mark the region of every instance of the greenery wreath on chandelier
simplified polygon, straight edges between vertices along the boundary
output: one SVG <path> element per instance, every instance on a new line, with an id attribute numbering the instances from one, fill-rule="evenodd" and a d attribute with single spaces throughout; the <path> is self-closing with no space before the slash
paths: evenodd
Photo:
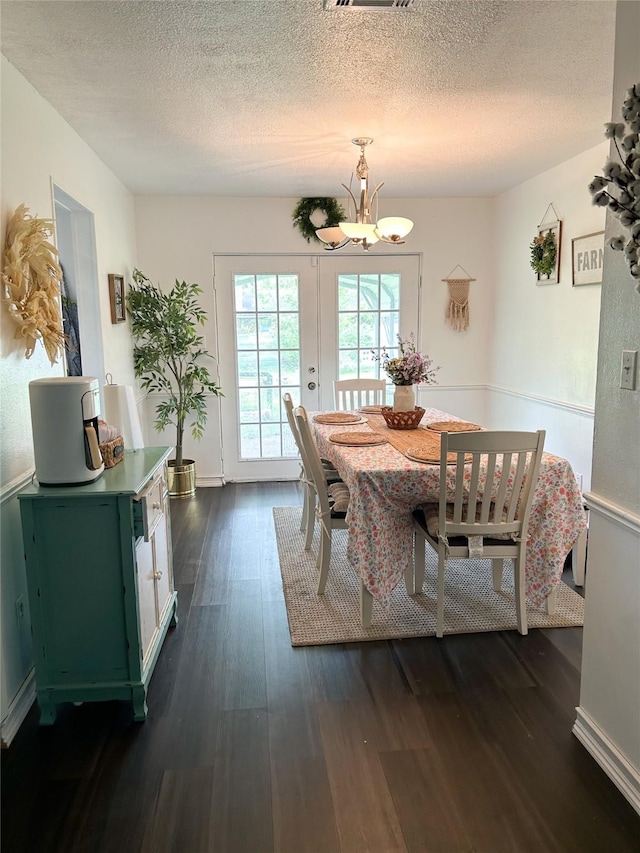
<path id="1" fill-rule="evenodd" d="M 544 275 L 549 276 L 554 272 L 557 255 L 557 248 L 555 236 L 551 229 L 544 234 L 539 234 L 532 242 L 530 246 L 531 254 L 531 266 L 538 275 Z"/>
<path id="2" fill-rule="evenodd" d="M 342 206 L 332 196 L 322 198 L 300 198 L 293 212 L 293 226 L 298 229 L 309 244 L 312 238 L 318 242 L 323 242 L 316 236 L 316 230 L 320 228 L 337 226 L 340 221 L 345 221 L 346 215 Z M 317 225 L 312 222 L 311 217 L 316 210 L 322 211 L 326 218 L 323 224 Z"/>

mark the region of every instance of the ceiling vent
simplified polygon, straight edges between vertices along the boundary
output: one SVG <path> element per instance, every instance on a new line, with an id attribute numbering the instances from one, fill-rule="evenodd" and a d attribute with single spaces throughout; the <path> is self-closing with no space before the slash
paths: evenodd
<path id="1" fill-rule="evenodd" d="M 391 10 L 404 11 L 409 10 L 415 7 L 417 0 L 324 0 L 324 10 L 329 11 L 339 9 L 357 9 L 373 11 L 381 11 Z"/>

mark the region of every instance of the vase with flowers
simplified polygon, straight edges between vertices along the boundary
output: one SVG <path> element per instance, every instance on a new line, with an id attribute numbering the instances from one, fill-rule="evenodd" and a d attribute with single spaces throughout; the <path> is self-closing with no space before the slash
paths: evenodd
<path id="1" fill-rule="evenodd" d="M 415 398 L 414 385 L 423 384 L 437 384 L 436 374 L 440 367 L 434 366 L 432 359 L 426 354 L 417 351 L 414 334 L 412 332 L 408 338 L 404 339 L 398 334 L 398 355 L 392 355 L 383 347 L 380 353 L 373 352 L 374 359 L 378 361 L 395 386 L 393 409 L 397 411 L 413 411 L 415 407 Z"/>

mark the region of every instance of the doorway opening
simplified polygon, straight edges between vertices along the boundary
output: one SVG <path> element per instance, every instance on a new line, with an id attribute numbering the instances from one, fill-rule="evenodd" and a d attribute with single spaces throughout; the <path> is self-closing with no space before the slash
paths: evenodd
<path id="1" fill-rule="evenodd" d="M 102 382 L 104 375 L 104 359 L 98 283 L 94 214 L 54 183 L 53 192 L 56 243 L 59 253 L 59 260 L 63 270 L 62 299 L 64 330 L 70 341 L 69 349 L 65 351 L 66 375 L 84 375 L 95 376 Z"/>

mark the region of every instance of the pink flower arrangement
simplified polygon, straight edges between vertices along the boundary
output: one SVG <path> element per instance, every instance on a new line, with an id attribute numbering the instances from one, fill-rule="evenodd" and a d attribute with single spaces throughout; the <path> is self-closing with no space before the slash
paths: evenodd
<path id="1" fill-rule="evenodd" d="M 440 367 L 434 366 L 432 359 L 426 354 L 422 354 L 417 351 L 413 332 L 408 339 L 402 339 L 400 335 L 397 336 L 398 340 L 399 355 L 392 357 L 383 346 L 381 355 L 373 352 L 374 359 L 380 362 L 381 366 L 395 385 L 433 384 L 437 384 L 436 374 Z"/>

